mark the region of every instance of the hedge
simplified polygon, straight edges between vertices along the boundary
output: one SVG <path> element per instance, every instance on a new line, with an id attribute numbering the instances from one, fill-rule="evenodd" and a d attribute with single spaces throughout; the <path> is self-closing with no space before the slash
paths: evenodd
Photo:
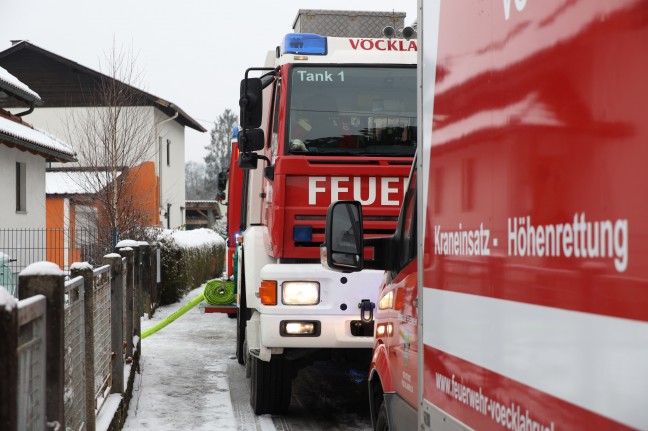
<path id="1" fill-rule="evenodd" d="M 158 238 L 161 249 L 161 265 L 160 306 L 177 302 L 188 292 L 198 287 L 208 280 L 221 276 L 224 271 L 224 264 L 226 247 L 225 242 L 215 231 L 208 229 L 199 229 L 191 231 L 164 231 Z"/>

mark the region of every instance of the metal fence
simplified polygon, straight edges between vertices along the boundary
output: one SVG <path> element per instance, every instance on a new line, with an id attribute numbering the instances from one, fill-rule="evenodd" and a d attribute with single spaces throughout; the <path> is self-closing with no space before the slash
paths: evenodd
<path id="1" fill-rule="evenodd" d="M 46 334 L 45 330 L 46 306 L 46 298 L 42 295 L 37 295 L 19 302 L 18 307 L 18 342 L 17 347 L 18 365 L 18 376 L 17 397 L 18 405 L 17 430 L 42 430 L 46 422 L 45 410 L 46 404 L 45 382 L 46 364 L 45 354 L 46 350 Z"/>
<path id="2" fill-rule="evenodd" d="M 85 330 L 84 307 L 84 278 L 79 276 L 65 283 L 64 342 L 64 365 L 65 371 L 64 412 L 66 420 L 66 427 L 75 430 L 85 429 L 86 419 L 86 403 L 84 383 L 86 378 L 84 365 L 85 353 Z"/>
<path id="3" fill-rule="evenodd" d="M 110 392 L 111 386 L 110 374 L 111 356 L 111 325 L 110 321 L 111 311 L 111 290 L 110 265 L 105 265 L 93 270 L 94 305 L 93 309 L 94 331 L 94 390 L 95 408 L 97 412 L 100 412 Z"/>
<path id="4" fill-rule="evenodd" d="M 106 241 L 99 237 L 100 232 L 96 229 L 80 228 L 75 229 L 49 228 L 42 229 L 36 228 L 8 228 L 0 229 L 0 257 L 3 253 L 8 258 L 0 261 L 0 285 L 4 285 L 6 289 L 17 298 L 17 274 L 23 269 L 34 262 L 45 261 L 56 263 L 64 271 L 68 271 L 70 266 L 74 262 L 87 262 L 93 265 L 99 265 L 103 256 L 112 251 Z"/>

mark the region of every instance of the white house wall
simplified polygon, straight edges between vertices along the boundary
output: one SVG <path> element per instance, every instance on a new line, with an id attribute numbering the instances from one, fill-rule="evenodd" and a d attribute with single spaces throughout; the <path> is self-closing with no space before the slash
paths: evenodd
<path id="1" fill-rule="evenodd" d="M 155 120 L 158 127 L 158 166 L 161 185 L 161 203 L 164 213 L 170 207 L 170 228 L 176 228 L 185 223 L 185 172 L 184 168 L 185 162 L 185 128 L 175 120 L 165 121 L 170 118 L 156 108 L 155 113 Z M 161 217 L 161 222 L 164 227 L 168 226 L 166 218 Z M 167 158 L 167 140 L 170 140 L 169 154 L 171 156 Z"/>
<path id="2" fill-rule="evenodd" d="M 56 136 L 72 145 L 77 151 L 80 147 L 79 139 L 71 135 L 74 123 L 82 125 L 86 124 L 89 112 L 108 108 L 85 108 L 81 107 L 67 108 L 50 108 L 42 107 L 36 109 L 23 119 L 35 127 Z M 127 107 L 125 113 L 143 117 L 143 121 L 152 126 L 154 120 L 153 107 Z M 155 155 L 155 149 L 151 147 L 151 150 L 147 156 L 147 160 L 153 160 Z M 58 164 L 55 166 L 74 166 L 78 163 L 66 163 L 64 164 Z M 76 154 L 79 158 L 79 164 L 84 164 L 80 154 Z M 151 142 L 155 139 L 152 134 Z M 10 109 L 11 112 L 16 111 L 16 109 Z M 143 137 L 137 139 L 143 140 Z"/>
<path id="3" fill-rule="evenodd" d="M 0 207 L 0 228 L 45 228 L 46 224 L 45 177 L 45 158 L 0 144 L 0 195 L 3 203 Z M 26 212 L 16 213 L 16 162 L 25 163 L 26 171 Z"/>
<path id="4" fill-rule="evenodd" d="M 160 222 L 163 227 L 167 227 L 167 220 L 164 216 L 167 209 L 167 204 L 171 204 L 170 211 L 171 220 L 169 225 L 173 228 L 178 227 L 184 223 L 185 190 L 184 151 L 185 144 L 184 127 L 175 120 L 164 121 L 171 118 L 154 107 L 147 106 L 128 108 L 134 110 L 135 115 L 143 115 L 154 128 L 155 132 L 152 140 L 151 149 L 148 155 L 148 160 L 155 163 L 157 173 L 161 180 L 160 213 Z M 50 108 L 42 107 L 35 109 L 33 113 L 25 117 L 26 121 L 38 128 L 46 131 L 68 142 L 76 148 L 80 147 L 73 136 L 69 136 L 68 125 L 72 117 L 82 118 L 89 110 L 99 108 Z M 166 150 L 167 140 L 170 140 L 170 165 L 167 165 L 167 154 Z M 67 163 L 65 164 L 56 164 L 56 166 L 74 166 L 78 163 Z"/>

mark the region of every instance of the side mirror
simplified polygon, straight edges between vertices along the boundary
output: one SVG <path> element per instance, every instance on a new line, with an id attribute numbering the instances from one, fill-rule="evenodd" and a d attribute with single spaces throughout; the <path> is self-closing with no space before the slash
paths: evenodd
<path id="1" fill-rule="evenodd" d="M 258 158 L 256 153 L 242 153 L 239 155 L 238 164 L 239 168 L 245 170 L 257 169 L 258 163 Z"/>
<path id="2" fill-rule="evenodd" d="M 217 179 L 217 189 L 222 192 L 224 192 L 227 188 L 227 183 L 229 176 L 229 170 L 226 170 L 219 172 Z"/>
<path id="3" fill-rule="evenodd" d="M 321 247 L 321 260 L 323 265 L 329 269 L 342 272 L 355 272 L 363 269 L 363 237 L 361 204 L 356 201 L 337 201 L 330 205 L 327 212 L 325 238 L 325 243 Z"/>
<path id="4" fill-rule="evenodd" d="M 241 80 L 240 91 L 240 97 L 239 102 L 241 123 L 244 129 L 254 129 L 260 127 L 262 119 L 262 92 L 263 88 L 261 78 L 249 78 Z"/>
<path id="5" fill-rule="evenodd" d="M 239 150 L 243 153 L 262 150 L 264 147 L 265 142 L 265 138 L 264 133 L 262 129 L 253 129 L 249 130 L 240 130 L 238 137 L 238 146 Z"/>

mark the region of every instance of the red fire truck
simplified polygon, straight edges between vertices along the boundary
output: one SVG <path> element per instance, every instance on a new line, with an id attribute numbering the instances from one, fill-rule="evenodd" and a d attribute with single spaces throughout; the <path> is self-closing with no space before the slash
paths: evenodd
<path id="1" fill-rule="evenodd" d="M 298 369 L 316 360 L 328 359 L 366 370 L 370 362 L 373 339 L 373 309 L 377 300 L 382 271 L 370 270 L 342 276 L 321 266 L 319 245 L 323 242 L 326 212 L 330 202 L 342 199 L 356 199 L 362 202 L 367 214 L 365 228 L 369 236 L 393 234 L 416 145 L 416 40 L 329 37 L 306 33 L 293 33 L 286 36 L 281 46 L 271 52 L 265 67 L 249 69 L 241 85 L 241 129 L 238 136 L 239 167 L 243 169 L 241 243 L 238 253 L 238 294 L 237 356 L 240 364 L 246 364 L 251 378 L 250 398 L 256 414 L 286 412 L 290 402 L 292 379 Z M 235 198 L 229 195 L 230 209 Z"/>
<path id="2" fill-rule="evenodd" d="M 636 0 L 567 2 L 492 0 L 471 4 L 419 0 L 421 143 L 394 236 L 363 240 L 362 217 L 368 213 L 356 202 L 336 202 L 329 209 L 323 259 L 327 266 L 344 272 L 377 267 L 387 271 L 375 317 L 376 331 L 370 378 L 370 405 L 376 430 L 593 430 L 648 429 L 648 410 L 645 398 L 648 374 L 648 200 L 641 190 L 648 185 L 648 170 L 643 166 L 648 158 L 648 1 Z"/>
<path id="3" fill-rule="evenodd" d="M 226 275 L 228 279 L 234 276 L 234 266 L 235 253 L 241 231 L 241 199 L 243 179 L 243 172 L 238 165 L 238 157 L 239 153 L 238 144 L 238 126 L 235 126 L 232 132 L 231 149 L 229 167 L 218 174 L 218 189 L 217 200 L 227 206 L 227 238 Z"/>

